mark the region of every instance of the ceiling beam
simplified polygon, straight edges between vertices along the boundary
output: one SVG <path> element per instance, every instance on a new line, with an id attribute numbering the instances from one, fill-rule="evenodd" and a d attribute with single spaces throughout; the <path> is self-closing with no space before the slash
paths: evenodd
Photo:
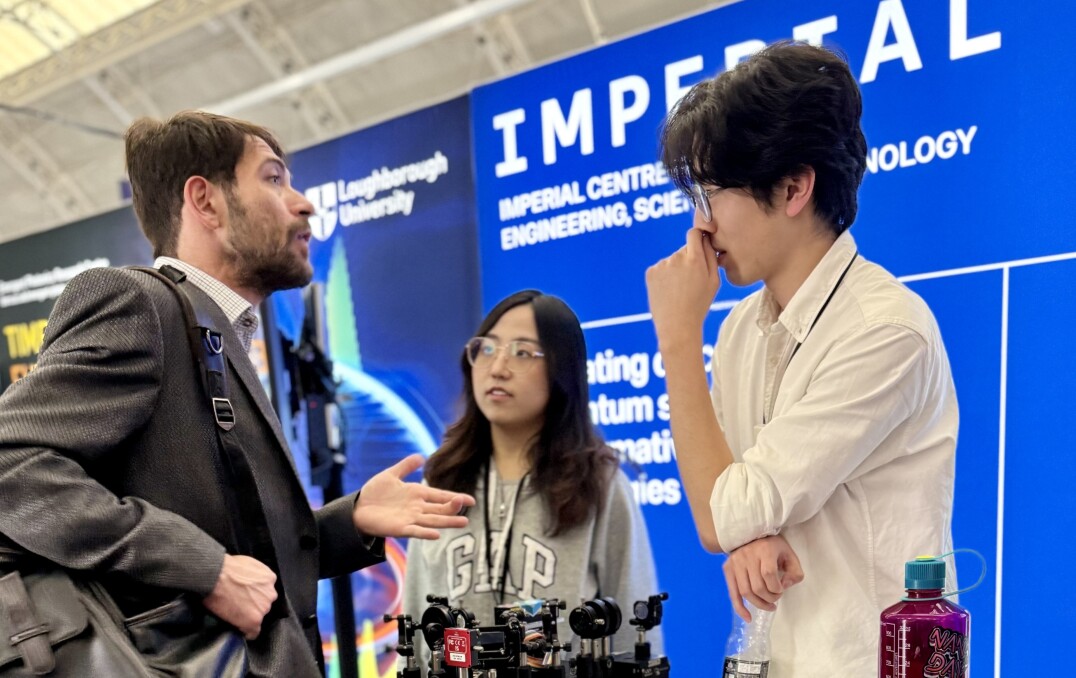
<path id="1" fill-rule="evenodd" d="M 581 7 L 594 44 L 599 46 L 605 44 L 607 40 L 595 6 L 592 0 L 580 0 Z"/>
<path id="2" fill-rule="evenodd" d="M 206 110 L 228 115 L 285 95 L 357 68 L 374 63 L 396 54 L 412 49 L 439 37 L 533 1 L 529 0 L 478 0 L 472 3 L 410 26 L 388 36 L 326 60 L 263 86 L 210 106 Z"/>
<path id="3" fill-rule="evenodd" d="M 283 78 L 307 67 L 308 62 L 289 33 L 273 16 L 269 9 L 260 0 L 256 0 L 223 18 L 226 23 L 274 79 Z M 344 131 L 350 125 L 347 116 L 324 82 L 318 82 L 290 95 L 291 104 L 304 120 L 314 135 L 320 138 Z"/>
<path id="4" fill-rule="evenodd" d="M 525 68 L 533 63 L 528 51 L 520 36 L 509 14 L 502 14 L 488 21 L 475 23 L 472 30 L 477 44 L 487 58 L 496 76 L 502 77 Z M 456 6 L 465 6 L 469 0 L 456 0 Z"/>
<path id="5" fill-rule="evenodd" d="M 13 119 L 6 115 L 0 115 L 0 157 L 32 186 L 46 203 L 50 205 L 61 219 L 74 219 L 93 210 L 95 205 L 70 174 L 63 171 L 53 157 L 33 139 L 32 135 Z"/>
<path id="6" fill-rule="evenodd" d="M 9 105 L 24 106 L 74 82 L 81 80 L 126 58 L 245 4 L 248 0 L 161 0 L 147 8 L 81 39 L 53 55 L 1 80 L 0 85 L 0 100 Z"/>
<path id="7" fill-rule="evenodd" d="M 147 91 L 137 85 L 120 70 L 115 67 L 111 67 L 82 79 L 85 86 L 93 92 L 125 127 L 141 114 L 160 118 L 162 113 Z"/>

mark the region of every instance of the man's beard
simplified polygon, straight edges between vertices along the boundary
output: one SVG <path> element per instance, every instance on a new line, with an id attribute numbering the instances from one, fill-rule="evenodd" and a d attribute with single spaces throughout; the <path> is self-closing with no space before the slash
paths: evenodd
<path id="1" fill-rule="evenodd" d="M 254 290 L 265 297 L 275 291 L 306 286 L 312 280 L 313 270 L 308 261 L 292 250 L 292 244 L 299 234 L 310 229 L 307 220 L 302 218 L 288 225 L 286 239 L 282 242 L 273 237 L 279 235 L 269 224 L 256 222 L 235 195 L 228 195 L 227 200 L 231 217 L 230 232 L 224 254 L 232 268 L 235 283 L 240 287 Z"/>

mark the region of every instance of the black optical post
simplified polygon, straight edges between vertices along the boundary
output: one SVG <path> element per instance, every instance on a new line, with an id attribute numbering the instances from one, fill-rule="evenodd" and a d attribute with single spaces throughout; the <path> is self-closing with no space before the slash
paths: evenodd
<path id="1" fill-rule="evenodd" d="M 299 342 L 291 348 L 292 398 L 293 413 L 303 409 L 306 413 L 312 485 L 322 487 L 325 504 L 344 496 L 343 475 L 347 460 L 337 400 L 337 385 L 334 379 L 332 361 L 325 355 L 326 331 L 323 307 L 324 287 L 314 282 L 305 292 L 305 318 Z M 350 574 L 331 579 L 340 678 L 358 678 L 358 660 L 356 646 L 356 625 L 351 578 Z"/>

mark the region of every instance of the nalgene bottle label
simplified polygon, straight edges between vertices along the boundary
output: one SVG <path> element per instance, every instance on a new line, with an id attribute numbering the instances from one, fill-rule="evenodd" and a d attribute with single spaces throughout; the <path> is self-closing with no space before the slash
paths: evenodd
<path id="1" fill-rule="evenodd" d="M 769 661 L 750 661 L 733 658 L 725 658 L 723 678 L 767 678 Z"/>

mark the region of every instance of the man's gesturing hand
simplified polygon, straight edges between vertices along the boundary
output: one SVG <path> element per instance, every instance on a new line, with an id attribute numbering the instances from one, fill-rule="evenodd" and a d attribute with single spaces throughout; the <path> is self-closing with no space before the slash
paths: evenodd
<path id="1" fill-rule="evenodd" d="M 474 506 L 475 500 L 471 496 L 434 488 L 418 483 L 404 482 L 403 478 L 420 469 L 424 462 L 422 455 L 414 454 L 376 475 L 362 487 L 353 515 L 355 527 L 364 534 L 370 536 L 439 539 L 439 529 L 465 527 L 468 523 L 467 517 L 458 515 L 464 506 Z"/>

